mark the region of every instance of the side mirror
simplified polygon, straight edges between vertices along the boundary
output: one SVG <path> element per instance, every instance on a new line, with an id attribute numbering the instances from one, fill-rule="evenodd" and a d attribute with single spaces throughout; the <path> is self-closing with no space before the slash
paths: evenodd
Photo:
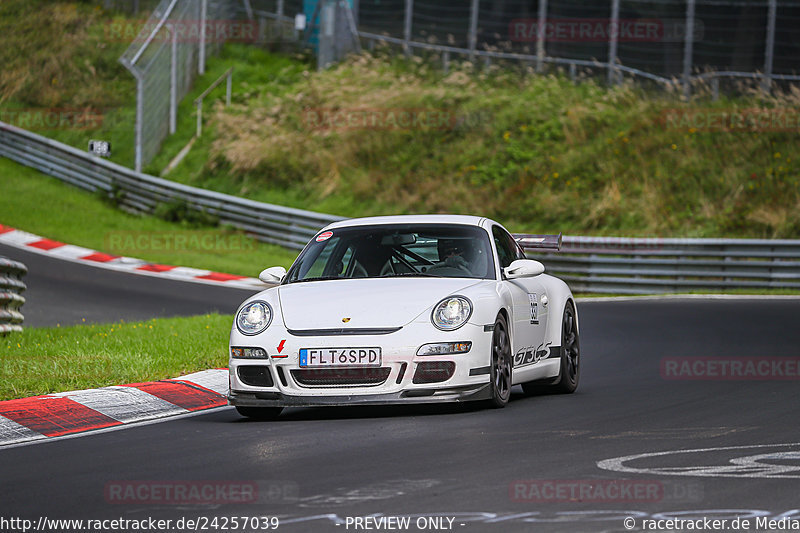
<path id="1" fill-rule="evenodd" d="M 287 271 L 284 267 L 280 266 L 274 266 L 276 267 L 271 267 L 264 270 L 259 274 L 259 278 L 262 282 L 270 284 L 277 284 L 281 282 L 285 276 Z"/>
<path id="2" fill-rule="evenodd" d="M 533 277 L 542 274 L 545 270 L 544 265 L 538 261 L 527 259 L 519 259 L 512 262 L 509 266 L 504 269 L 504 273 L 508 279 L 512 279 L 526 277 Z"/>

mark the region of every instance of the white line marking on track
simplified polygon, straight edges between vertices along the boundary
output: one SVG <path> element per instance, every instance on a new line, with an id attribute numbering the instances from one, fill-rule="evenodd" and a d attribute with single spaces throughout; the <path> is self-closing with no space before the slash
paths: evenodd
<path id="1" fill-rule="evenodd" d="M 800 479 L 800 467 L 797 462 L 800 458 L 800 443 L 782 443 L 778 444 L 767 444 L 736 446 L 718 447 L 645 453 L 602 460 L 596 463 L 599 468 L 618 472 L 656 475 L 743 478 Z M 725 464 L 707 465 L 633 467 L 624 464 L 634 461 L 667 456 L 756 449 L 762 450 L 771 448 L 775 449 L 788 448 L 793 449 L 755 455 L 718 458 L 717 463 L 727 459 Z M 777 464 L 766 461 L 782 461 Z M 784 464 L 792 460 L 795 464 Z"/>

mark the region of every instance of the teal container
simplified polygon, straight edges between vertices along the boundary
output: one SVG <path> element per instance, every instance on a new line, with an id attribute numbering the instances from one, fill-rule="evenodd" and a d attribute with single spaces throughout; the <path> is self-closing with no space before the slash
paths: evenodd
<path id="1" fill-rule="evenodd" d="M 310 30 L 309 42 L 316 53 L 318 51 L 320 20 L 320 14 L 318 11 L 316 18 L 312 19 L 318 4 L 322 4 L 325 0 L 303 0 L 303 11 L 306 17 L 306 22 L 307 26 Z M 346 0 L 350 8 L 353 9 L 353 0 Z"/>

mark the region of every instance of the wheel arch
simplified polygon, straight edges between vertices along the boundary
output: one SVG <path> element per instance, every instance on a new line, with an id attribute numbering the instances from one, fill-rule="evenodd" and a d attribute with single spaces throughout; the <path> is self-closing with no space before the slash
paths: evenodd
<path id="1" fill-rule="evenodd" d="M 562 319 L 567 302 L 571 302 L 575 311 L 576 326 L 580 333 L 580 328 L 577 307 L 573 294 L 565 282 L 557 278 L 549 276 L 551 283 L 548 284 L 549 303 L 550 307 L 548 317 L 548 322 L 545 342 L 549 343 L 553 346 L 560 346 L 561 342 Z"/>
<path id="2" fill-rule="evenodd" d="M 506 333 L 508 336 L 512 351 L 513 353 L 514 347 L 514 340 L 512 324 L 510 318 L 510 314 L 508 310 L 505 306 L 501 306 L 497 314 L 499 316 L 503 316 L 505 320 L 506 324 Z"/>

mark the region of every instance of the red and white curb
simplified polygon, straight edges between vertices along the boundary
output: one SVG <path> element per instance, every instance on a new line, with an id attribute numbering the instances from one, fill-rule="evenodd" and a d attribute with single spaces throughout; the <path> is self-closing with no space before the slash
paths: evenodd
<path id="1" fill-rule="evenodd" d="M 176 378 L 153 382 L 138 383 L 46 395 L 0 402 L 0 447 L 114 427 L 209 409 L 227 405 L 228 369 L 211 369 Z"/>
<path id="2" fill-rule="evenodd" d="M 268 286 L 256 278 L 248 277 L 186 267 L 166 265 L 148 262 L 141 259 L 112 255 L 78 246 L 66 244 L 0 224 L 0 243 L 21 249 L 61 259 L 113 270 L 185 281 L 249 289 L 263 289 Z"/>

